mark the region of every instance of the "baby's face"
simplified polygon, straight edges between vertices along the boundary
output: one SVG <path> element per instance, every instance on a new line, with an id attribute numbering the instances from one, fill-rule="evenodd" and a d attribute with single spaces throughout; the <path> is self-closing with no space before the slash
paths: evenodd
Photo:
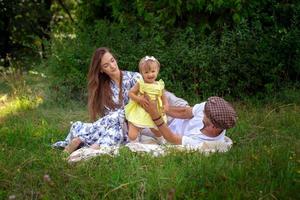
<path id="1" fill-rule="evenodd" d="M 150 66 L 146 67 L 145 66 L 142 70 L 142 74 L 144 81 L 144 82 L 149 83 L 154 83 L 156 80 L 158 73 L 159 72 L 158 67 L 156 63 L 151 63 Z"/>

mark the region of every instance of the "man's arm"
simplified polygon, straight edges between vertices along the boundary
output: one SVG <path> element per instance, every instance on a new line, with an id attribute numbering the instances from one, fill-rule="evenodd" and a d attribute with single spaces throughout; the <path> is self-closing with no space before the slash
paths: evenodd
<path id="1" fill-rule="evenodd" d="M 182 137 L 179 135 L 174 134 L 169 128 L 166 123 L 165 124 L 162 118 L 159 120 L 153 122 L 157 125 L 157 126 L 160 132 L 167 141 L 174 144 L 182 144 Z M 163 125 L 160 125 L 161 124 Z"/>
<path id="2" fill-rule="evenodd" d="M 143 106 L 143 107 L 149 114 L 163 136 L 167 141 L 172 143 L 175 144 L 182 144 L 182 137 L 172 132 L 169 128 L 164 122 L 162 118 L 157 109 L 156 102 L 157 101 L 151 101 L 149 97 L 145 94 L 145 99 L 146 99 L 148 103 L 148 105 Z"/>
<path id="3" fill-rule="evenodd" d="M 167 113 L 166 114 L 174 118 L 187 119 L 189 119 L 193 117 L 192 108 L 193 107 L 181 107 L 173 106 L 169 106 L 169 109 Z"/>
<path id="4" fill-rule="evenodd" d="M 161 96 L 163 105 L 163 110 L 164 112 L 168 112 L 169 108 L 169 105 L 168 100 L 166 96 L 165 91 L 163 91 L 162 98 Z"/>

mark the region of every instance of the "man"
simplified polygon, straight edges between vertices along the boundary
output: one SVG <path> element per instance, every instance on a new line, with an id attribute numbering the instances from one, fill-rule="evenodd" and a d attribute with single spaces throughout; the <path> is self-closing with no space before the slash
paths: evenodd
<path id="1" fill-rule="evenodd" d="M 165 139 L 169 142 L 174 144 L 191 145 L 196 145 L 204 141 L 224 141 L 225 137 L 226 129 L 232 128 L 235 124 L 237 119 L 237 115 L 233 107 L 226 101 L 222 98 L 218 97 L 211 97 L 205 102 L 196 105 L 192 107 L 170 107 L 169 110 L 166 114 L 170 116 L 176 118 L 170 123 L 169 128 L 164 122 L 161 116 L 159 114 L 155 102 L 150 100 L 146 94 L 144 98 L 148 101 L 144 108 L 150 115 L 152 119 Z"/>

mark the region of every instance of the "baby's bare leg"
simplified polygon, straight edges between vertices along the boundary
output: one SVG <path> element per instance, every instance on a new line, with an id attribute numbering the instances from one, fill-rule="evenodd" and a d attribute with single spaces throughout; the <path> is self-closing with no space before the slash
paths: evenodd
<path id="1" fill-rule="evenodd" d="M 65 147 L 64 151 L 68 153 L 72 153 L 74 151 L 79 147 L 82 142 L 80 139 L 81 138 L 75 137 L 77 138 L 72 139 L 70 143 Z"/>
<path id="2" fill-rule="evenodd" d="M 128 126 L 128 130 L 129 128 L 128 135 L 130 141 L 135 141 L 137 138 L 140 131 L 140 128 L 139 128 L 135 126 L 131 123 L 129 121 Z"/>

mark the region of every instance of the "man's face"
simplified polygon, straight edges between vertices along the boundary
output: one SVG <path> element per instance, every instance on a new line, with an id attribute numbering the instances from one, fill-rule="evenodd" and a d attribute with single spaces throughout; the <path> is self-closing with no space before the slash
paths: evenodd
<path id="1" fill-rule="evenodd" d="M 211 122 L 208 117 L 204 114 L 203 120 L 204 128 L 203 126 L 202 130 L 205 134 L 210 136 L 215 137 L 216 135 L 215 136 L 216 129 Z"/>
<path id="2" fill-rule="evenodd" d="M 204 128 L 203 129 L 212 134 L 213 134 L 213 137 L 218 136 L 222 131 L 222 129 L 215 127 L 209 118 L 204 114 L 203 122 L 204 126 Z"/>
<path id="3" fill-rule="evenodd" d="M 203 123 L 205 128 L 208 127 L 212 127 L 213 125 L 207 116 L 204 114 Z"/>

